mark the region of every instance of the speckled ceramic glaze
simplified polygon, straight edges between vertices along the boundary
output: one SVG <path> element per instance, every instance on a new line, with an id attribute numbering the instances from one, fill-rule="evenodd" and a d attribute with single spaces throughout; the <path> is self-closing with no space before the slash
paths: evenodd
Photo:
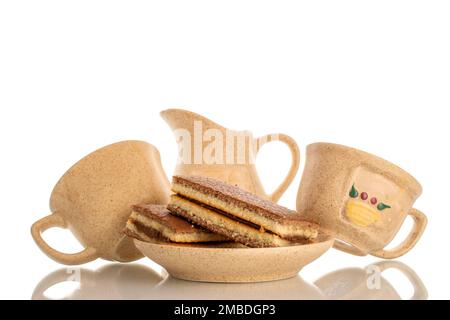
<path id="1" fill-rule="evenodd" d="M 102 148 L 88 155 L 68 170 L 56 185 L 51 195 L 50 204 L 51 214 L 35 223 L 31 230 L 33 238 L 41 250 L 51 258 L 58 262 L 69 265 L 82 264 L 96 259 L 100 257 L 104 259 L 124 262 L 133 261 L 143 256 L 136 248 L 132 240 L 124 235 L 122 231 L 130 214 L 130 206 L 137 203 L 146 203 L 167 204 L 170 185 L 161 165 L 159 153 L 155 147 L 145 142 L 139 141 L 123 141 Z M 74 254 L 63 253 L 54 249 L 44 241 L 41 235 L 45 230 L 53 227 L 68 228 L 86 249 Z"/>
<path id="2" fill-rule="evenodd" d="M 412 207 L 416 199 L 420 196 L 422 189 L 419 183 L 405 171 L 394 165 L 380 158 L 362 151 L 340 145 L 324 143 L 317 143 L 308 146 L 306 164 L 297 198 L 297 211 L 306 219 L 320 224 L 322 228 L 333 233 L 337 240 L 334 247 L 343 251 L 357 255 L 365 255 L 369 254 L 380 257 L 390 259 L 401 256 L 413 248 L 421 236 L 427 224 L 427 217 L 418 210 Z M 398 246 L 390 250 L 384 249 L 392 240 L 409 214 L 414 220 L 414 226 L 407 238 Z"/>
<path id="3" fill-rule="evenodd" d="M 256 139 L 247 131 L 235 131 L 227 129 L 202 116 L 189 111 L 178 109 L 169 109 L 161 112 L 161 116 L 169 125 L 174 132 L 178 143 L 180 152 L 185 152 L 189 157 L 179 158 L 174 175 L 197 175 L 215 178 L 231 184 L 235 184 L 248 191 L 276 202 L 292 182 L 299 168 L 300 156 L 299 148 L 294 140 L 285 134 L 271 134 Z M 292 156 L 291 168 L 279 187 L 270 195 L 266 194 L 258 176 L 254 163 L 257 153 L 264 144 L 274 141 L 279 141 L 286 144 L 290 149 Z M 217 141 L 221 141 L 220 145 L 212 143 Z M 207 159 L 205 155 L 215 155 Z M 233 145 L 227 142 L 236 141 Z"/>
<path id="4" fill-rule="evenodd" d="M 260 282 L 285 279 L 296 276 L 302 268 L 322 255 L 333 245 L 333 240 L 328 237 L 317 243 L 304 245 L 270 248 L 215 248 L 211 246 L 206 247 L 152 243 L 135 240 L 136 247 L 146 256 L 166 269 L 171 276 L 179 279 L 204 282 Z"/>

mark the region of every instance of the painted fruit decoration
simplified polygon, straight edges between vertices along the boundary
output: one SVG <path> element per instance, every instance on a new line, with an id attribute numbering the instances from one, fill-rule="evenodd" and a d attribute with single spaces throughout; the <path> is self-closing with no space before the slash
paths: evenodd
<path id="1" fill-rule="evenodd" d="M 383 211 L 391 208 L 391 206 L 380 201 L 375 197 L 370 195 L 366 192 L 359 192 L 355 185 L 353 184 L 349 194 L 350 199 L 348 201 L 346 207 L 346 215 L 349 220 L 355 224 L 359 226 L 366 227 L 380 220 Z"/>

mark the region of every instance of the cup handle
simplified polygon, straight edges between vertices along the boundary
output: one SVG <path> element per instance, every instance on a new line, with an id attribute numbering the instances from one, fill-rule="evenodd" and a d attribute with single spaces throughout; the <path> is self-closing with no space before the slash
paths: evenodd
<path id="1" fill-rule="evenodd" d="M 414 225 L 411 231 L 405 240 L 400 244 L 396 247 L 390 250 L 381 249 L 375 252 L 369 253 L 372 255 L 380 258 L 389 259 L 393 259 L 401 256 L 405 254 L 414 247 L 422 235 L 426 227 L 427 223 L 427 217 L 420 211 L 414 208 L 407 214 L 412 217 L 414 221 Z"/>
<path id="2" fill-rule="evenodd" d="M 257 145 L 256 153 L 260 150 L 263 145 L 269 142 L 275 141 L 279 141 L 285 143 L 289 148 L 291 152 L 292 158 L 292 163 L 287 175 L 284 179 L 280 185 L 268 198 L 276 203 L 281 197 L 288 187 L 292 182 L 299 168 L 300 160 L 300 153 L 299 148 L 297 144 L 294 139 L 284 134 L 270 134 L 258 138 L 256 141 Z"/>
<path id="3" fill-rule="evenodd" d="M 428 298 L 428 292 L 425 286 L 417 274 L 408 266 L 398 261 L 383 261 L 373 264 L 379 268 L 380 268 L 380 273 L 388 269 L 396 269 L 403 273 L 408 279 L 411 283 L 414 289 L 414 293 L 410 300 L 424 300 Z"/>
<path id="4" fill-rule="evenodd" d="M 34 240 L 38 246 L 47 256 L 56 261 L 63 264 L 68 265 L 74 265 L 83 264 L 94 260 L 98 258 L 97 253 L 95 248 L 89 247 L 78 253 L 72 254 L 63 253 L 56 250 L 51 247 L 46 243 L 42 237 L 42 234 L 45 230 L 56 227 L 61 228 L 67 228 L 67 225 L 63 218 L 57 214 L 54 213 L 41 219 L 33 224 L 31 228 L 31 233 Z"/>

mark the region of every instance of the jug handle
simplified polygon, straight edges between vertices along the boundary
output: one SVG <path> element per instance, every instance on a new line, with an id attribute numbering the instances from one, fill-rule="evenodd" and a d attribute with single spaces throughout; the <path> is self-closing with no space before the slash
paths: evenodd
<path id="1" fill-rule="evenodd" d="M 257 144 L 256 147 L 256 153 L 260 150 L 263 145 L 269 142 L 277 141 L 285 143 L 289 148 L 291 152 L 292 158 L 291 166 L 289 170 L 287 175 L 279 186 L 268 198 L 276 203 L 281 197 L 293 180 L 294 179 L 299 168 L 300 160 L 300 151 L 298 146 L 294 139 L 287 135 L 283 134 L 269 134 L 256 139 Z"/>
<path id="2" fill-rule="evenodd" d="M 68 265 L 76 265 L 86 263 L 94 260 L 98 258 L 98 255 L 95 248 L 89 247 L 78 253 L 70 254 L 60 252 L 54 249 L 48 245 L 42 237 L 42 234 L 45 230 L 56 227 L 66 229 L 67 225 L 63 218 L 59 214 L 53 213 L 41 219 L 33 224 L 31 228 L 31 233 L 34 240 L 38 246 L 47 256 L 56 261 L 63 264 Z"/>

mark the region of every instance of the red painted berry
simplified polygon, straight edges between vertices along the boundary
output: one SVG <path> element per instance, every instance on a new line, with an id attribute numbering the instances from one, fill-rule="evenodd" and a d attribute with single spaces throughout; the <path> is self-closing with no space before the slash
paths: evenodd
<path id="1" fill-rule="evenodd" d="M 368 194 L 366 192 L 362 192 L 361 195 L 361 199 L 363 200 L 367 200 L 368 198 Z"/>
<path id="2" fill-rule="evenodd" d="M 370 198 L 372 199 L 370 201 L 372 205 L 378 204 L 377 203 L 378 201 L 376 197 L 372 197 L 374 198 Z"/>

